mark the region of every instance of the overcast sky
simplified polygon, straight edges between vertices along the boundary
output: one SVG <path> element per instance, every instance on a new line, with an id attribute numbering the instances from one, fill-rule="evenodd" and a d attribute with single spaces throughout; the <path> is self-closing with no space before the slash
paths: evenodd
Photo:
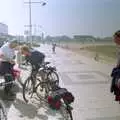
<path id="1" fill-rule="evenodd" d="M 71 36 L 75 34 L 101 36 L 111 36 L 116 30 L 120 29 L 120 17 L 119 13 L 120 9 L 120 0 L 47 0 L 47 4 L 46 6 L 42 6 L 39 4 L 32 4 L 32 24 L 41 25 L 42 27 L 41 29 L 37 27 L 37 33 L 41 31 L 44 31 L 46 35 L 66 35 Z M 23 34 L 25 29 L 24 25 L 29 23 L 29 12 L 28 5 L 24 4 L 27 0 L 0 0 L 0 22 L 2 22 L 8 25 L 10 34 Z M 39 0 L 32 0 L 35 1 L 41 1 Z M 33 31 L 34 33 L 34 29 L 33 27 Z"/>

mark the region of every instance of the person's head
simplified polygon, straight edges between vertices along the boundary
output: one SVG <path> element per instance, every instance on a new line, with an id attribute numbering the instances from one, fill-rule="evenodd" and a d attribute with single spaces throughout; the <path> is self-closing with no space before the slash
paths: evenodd
<path id="1" fill-rule="evenodd" d="M 115 32 L 113 36 L 114 38 L 114 42 L 118 45 L 120 45 L 120 30 L 119 30 Z"/>
<path id="2" fill-rule="evenodd" d="M 18 41 L 17 40 L 14 40 L 10 41 L 10 42 L 9 46 L 10 44 L 10 48 L 14 49 L 15 48 L 18 46 Z"/>
<path id="3" fill-rule="evenodd" d="M 21 47 L 21 54 L 25 55 L 26 56 L 30 54 L 30 50 L 28 46 L 24 45 L 22 46 Z"/>

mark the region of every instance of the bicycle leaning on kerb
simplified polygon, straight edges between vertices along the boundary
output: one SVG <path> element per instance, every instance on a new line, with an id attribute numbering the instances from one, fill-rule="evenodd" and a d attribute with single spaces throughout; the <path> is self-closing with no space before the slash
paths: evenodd
<path id="1" fill-rule="evenodd" d="M 54 67 L 49 66 L 50 63 L 48 62 L 44 62 L 46 63 L 43 63 L 38 71 L 31 72 L 31 74 L 25 82 L 23 88 L 23 97 L 26 103 L 27 102 L 32 98 L 34 93 L 36 94 L 39 101 L 43 101 L 48 104 L 48 106 L 52 109 L 59 111 L 62 115 L 63 116 L 63 120 L 73 120 L 72 112 L 73 108 L 72 109 L 72 104 L 74 101 L 74 97 L 71 92 L 70 92 L 65 88 L 61 88 L 59 85 L 59 77 L 57 73 L 56 68 Z"/>

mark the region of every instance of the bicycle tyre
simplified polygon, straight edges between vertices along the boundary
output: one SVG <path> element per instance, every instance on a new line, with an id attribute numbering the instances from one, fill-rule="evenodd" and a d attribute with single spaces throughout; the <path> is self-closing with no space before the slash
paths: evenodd
<path id="1" fill-rule="evenodd" d="M 39 82 L 39 84 L 37 84 L 37 86 L 36 86 L 36 95 L 37 95 L 37 97 L 41 100 L 45 101 L 46 98 L 48 95 L 49 94 L 48 84 L 46 82 L 42 82 L 43 81 Z M 40 93 L 41 92 L 41 90 L 39 90 L 39 89 L 44 89 L 42 90 L 44 93 Z M 43 96 L 42 94 L 44 94 Z M 38 89 L 38 88 L 40 88 Z M 40 80 L 39 80 L 40 81 Z"/>
<path id="2" fill-rule="evenodd" d="M 56 71 L 53 71 L 49 72 L 47 76 L 47 80 L 51 80 L 50 81 L 48 89 L 49 87 L 49 91 L 52 91 L 52 87 L 57 86 L 59 86 L 59 77 L 57 72 Z M 56 78 L 57 79 L 54 79 L 54 75 Z"/>
<path id="3" fill-rule="evenodd" d="M 29 76 L 28 80 L 27 78 L 23 86 L 23 98 L 26 103 L 28 103 L 29 99 L 28 101 L 29 97 L 28 99 L 26 93 L 27 92 L 27 88 L 28 90 L 29 88 L 28 92 L 31 92 L 29 94 L 31 95 L 33 92 L 33 86 L 31 78 Z M 27 84 L 28 84 L 31 86 L 28 88 Z"/>
<path id="4" fill-rule="evenodd" d="M 0 113 L 0 120 L 7 120 L 7 113 L 5 105 L 3 101 L 1 99 L 0 101 L 0 110 L 1 108 Z"/>

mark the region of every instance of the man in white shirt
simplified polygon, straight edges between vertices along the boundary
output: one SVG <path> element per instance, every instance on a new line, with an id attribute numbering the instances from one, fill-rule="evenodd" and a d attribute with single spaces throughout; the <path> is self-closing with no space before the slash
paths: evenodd
<path id="1" fill-rule="evenodd" d="M 17 40 L 13 40 L 13 41 L 5 43 L 0 49 L 0 59 L 1 57 L 0 64 L 0 75 L 4 76 L 6 82 L 11 81 L 9 80 L 13 80 L 12 74 L 12 70 L 15 63 L 14 59 L 15 57 L 15 50 L 18 44 Z M 8 95 L 13 95 L 12 91 L 11 90 L 12 84 L 8 85 L 6 85 L 4 91 L 5 89 L 5 93 Z"/>

